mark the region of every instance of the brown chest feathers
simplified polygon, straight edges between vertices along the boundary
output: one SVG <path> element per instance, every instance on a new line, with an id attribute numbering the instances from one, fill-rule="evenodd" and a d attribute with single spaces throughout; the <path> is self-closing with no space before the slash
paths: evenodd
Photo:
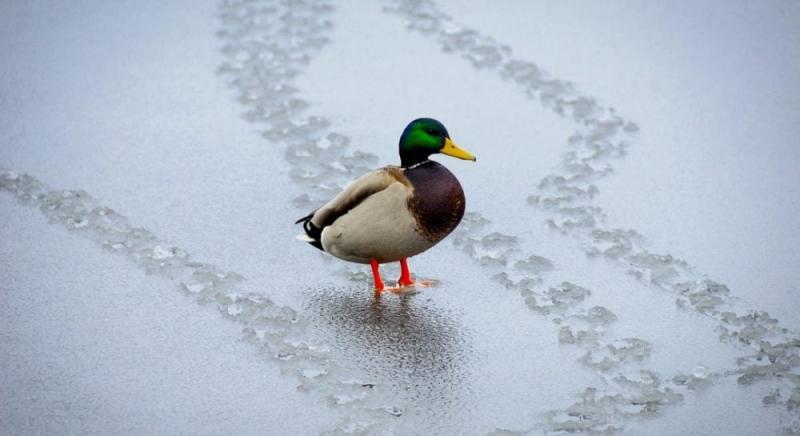
<path id="1" fill-rule="evenodd" d="M 418 166 L 405 171 L 405 175 L 414 188 L 414 194 L 408 201 L 409 208 L 417 222 L 420 234 L 426 239 L 432 242 L 438 242 L 455 229 L 462 219 L 465 209 L 465 198 L 461 185 L 453 174 L 438 162 L 429 161 Z"/>

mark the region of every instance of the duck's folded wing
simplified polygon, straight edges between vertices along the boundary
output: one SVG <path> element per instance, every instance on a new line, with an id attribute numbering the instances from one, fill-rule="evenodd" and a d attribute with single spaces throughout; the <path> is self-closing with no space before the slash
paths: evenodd
<path id="1" fill-rule="evenodd" d="M 387 188 L 392 184 L 401 181 L 397 178 L 399 170 L 396 168 L 389 167 L 376 170 L 365 174 L 355 180 L 342 192 L 326 204 L 315 211 L 312 215 L 310 220 L 313 225 L 321 229 L 333 223 L 336 219 L 357 206 L 368 197 Z"/>

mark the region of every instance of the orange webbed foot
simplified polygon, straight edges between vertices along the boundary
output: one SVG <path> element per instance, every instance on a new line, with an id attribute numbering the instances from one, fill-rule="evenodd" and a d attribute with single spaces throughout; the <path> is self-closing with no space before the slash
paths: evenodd
<path id="1" fill-rule="evenodd" d="M 389 286 L 385 286 L 381 278 L 379 271 L 379 263 L 374 259 L 370 259 L 370 263 L 375 284 L 374 291 L 375 298 L 380 298 L 384 290 L 396 294 L 411 294 L 415 293 L 417 288 L 427 288 L 433 286 L 438 282 L 437 280 L 425 279 L 416 280 L 412 279 L 406 258 L 400 260 L 401 268 L 401 276 L 394 285 Z"/>

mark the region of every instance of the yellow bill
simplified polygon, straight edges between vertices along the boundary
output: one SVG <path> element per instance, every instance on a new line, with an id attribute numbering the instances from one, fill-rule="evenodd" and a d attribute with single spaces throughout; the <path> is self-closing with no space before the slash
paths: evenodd
<path id="1" fill-rule="evenodd" d="M 476 161 L 476 157 L 469 152 L 461 148 L 454 143 L 450 138 L 446 138 L 444 147 L 439 151 L 443 154 L 465 160 L 469 160 Z"/>

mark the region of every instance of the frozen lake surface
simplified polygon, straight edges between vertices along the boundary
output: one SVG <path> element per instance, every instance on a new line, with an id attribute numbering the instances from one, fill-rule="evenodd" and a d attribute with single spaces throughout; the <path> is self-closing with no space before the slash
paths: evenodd
<path id="1" fill-rule="evenodd" d="M 0 434 L 531 434 L 575 432 L 637 434 L 800 434 L 800 251 L 800 149 L 800 8 L 791 2 L 709 2 L 689 7 L 612 4 L 451 1 L 303 2 L 244 1 L 146 2 L 124 7 L 91 1 L 68 5 L 44 1 L 19 2 L 0 8 L 0 275 Z M 441 281 L 414 294 L 373 297 L 367 268 L 338 261 L 294 239 L 300 228 L 290 224 L 369 169 L 398 161 L 396 143 L 405 123 L 422 115 L 442 119 L 456 142 L 480 157 L 476 164 L 437 157 L 460 178 L 467 196 L 467 217 L 449 240 L 410 261 L 413 273 Z M 385 277 L 398 275 L 397 266 L 385 266 Z"/>

